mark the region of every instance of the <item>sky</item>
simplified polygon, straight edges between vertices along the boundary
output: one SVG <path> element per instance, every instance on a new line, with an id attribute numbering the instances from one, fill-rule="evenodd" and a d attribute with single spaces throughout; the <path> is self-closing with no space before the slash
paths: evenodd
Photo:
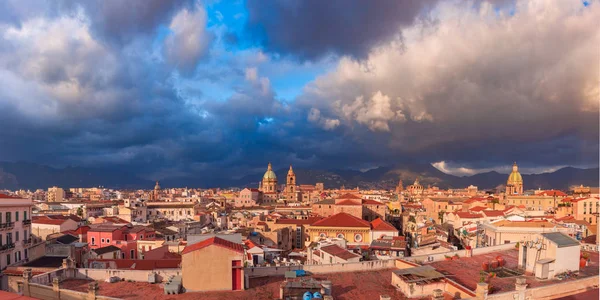
<path id="1" fill-rule="evenodd" d="M 425 1 L 293 1 L 87 0 L 81 1 L 5 0 L 0 3 L 0 161 L 24 161 L 56 166 L 100 167 L 131 171 L 152 180 L 187 176 L 240 176 L 263 169 L 270 160 L 276 169 L 288 167 L 328 169 L 339 168 L 365 169 L 407 163 L 428 163 L 450 174 L 468 175 L 491 170 L 507 172 L 516 160 L 525 173 L 551 171 L 563 166 L 597 167 L 599 162 L 600 1 L 563 0 Z"/>

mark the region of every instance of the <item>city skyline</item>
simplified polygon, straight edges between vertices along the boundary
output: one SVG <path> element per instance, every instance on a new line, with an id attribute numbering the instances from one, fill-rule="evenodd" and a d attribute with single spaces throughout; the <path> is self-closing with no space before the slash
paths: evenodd
<path id="1" fill-rule="evenodd" d="M 523 173 L 539 173 L 567 166 L 598 168 L 599 147 L 598 98 L 598 54 L 600 6 L 597 1 L 397 1 L 372 5 L 366 10 L 362 1 L 305 1 L 294 4 L 284 2 L 154 1 L 130 1 L 125 5 L 102 1 L 74 2 L 66 1 L 48 2 L 30 1 L 26 11 L 21 0 L 0 3 L 0 86 L 0 110 L 5 112 L 0 120 L 0 161 L 24 161 L 59 167 L 72 166 L 97 167 L 130 172 L 149 180 L 196 176 L 232 177 L 260 172 L 269 160 L 279 169 L 291 164 L 302 169 L 344 169 L 367 170 L 382 166 L 416 163 L 429 164 L 446 173 L 462 176 L 495 170 L 507 174 L 513 161 L 518 161 Z M 342 7 L 348 14 L 334 13 Z"/>

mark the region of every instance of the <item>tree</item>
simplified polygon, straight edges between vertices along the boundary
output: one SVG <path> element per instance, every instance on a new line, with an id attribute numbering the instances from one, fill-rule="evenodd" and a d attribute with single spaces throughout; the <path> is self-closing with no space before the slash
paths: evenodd
<path id="1" fill-rule="evenodd" d="M 82 207 L 78 207 L 77 211 L 77 215 L 81 217 L 83 217 L 83 209 Z"/>
<path id="2" fill-rule="evenodd" d="M 440 220 L 440 224 L 443 224 L 444 222 L 444 217 L 445 211 L 443 210 L 439 212 L 438 213 L 438 219 Z"/>

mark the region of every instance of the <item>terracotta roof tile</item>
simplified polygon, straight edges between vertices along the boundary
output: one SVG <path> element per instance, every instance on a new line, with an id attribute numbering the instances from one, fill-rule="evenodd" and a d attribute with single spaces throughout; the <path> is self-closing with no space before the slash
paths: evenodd
<path id="1" fill-rule="evenodd" d="M 331 245 L 329 246 L 321 247 L 320 249 L 321 251 L 340 258 L 346 260 L 351 259 L 357 257 L 361 256 L 360 255 L 352 253 L 342 248 L 337 245 Z"/>
<path id="2" fill-rule="evenodd" d="M 391 231 L 398 232 L 398 231 L 394 226 L 387 222 L 386 222 L 380 218 L 377 218 L 371 222 L 372 230 L 377 231 Z"/>
<path id="3" fill-rule="evenodd" d="M 350 200 L 345 200 L 341 201 L 335 204 L 338 205 L 361 205 L 361 203 L 358 203 L 354 201 Z"/>
<path id="4" fill-rule="evenodd" d="M 185 247 L 182 253 L 182 255 L 207 247 L 211 245 L 214 245 L 222 247 L 238 252 L 243 253 L 244 251 L 242 244 L 235 243 L 216 237 L 212 237 L 205 240 Z"/>
<path id="5" fill-rule="evenodd" d="M 316 222 L 310 226 L 318 226 L 339 227 L 370 227 L 370 223 L 367 221 L 358 218 L 349 214 L 345 213 L 339 213 L 334 215 Z"/>
<path id="6" fill-rule="evenodd" d="M 360 199 L 362 198 L 353 194 L 347 193 L 337 197 L 339 199 Z"/>

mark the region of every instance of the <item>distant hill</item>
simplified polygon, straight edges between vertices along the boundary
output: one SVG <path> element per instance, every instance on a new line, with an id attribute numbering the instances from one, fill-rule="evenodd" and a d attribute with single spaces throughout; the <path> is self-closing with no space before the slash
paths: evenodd
<path id="1" fill-rule="evenodd" d="M 396 186 L 398 179 L 402 179 L 405 187 L 413 182 L 417 177 L 424 186 L 430 185 L 442 188 L 464 188 L 471 184 L 483 189 L 491 189 L 505 184 L 508 174 L 502 174 L 495 171 L 460 177 L 444 173 L 429 164 L 418 164 L 414 163 L 394 166 L 383 166 L 363 172 L 349 169 L 337 169 L 327 170 L 294 168 L 298 184 L 314 184 L 322 181 L 326 188 L 346 187 L 375 188 L 391 189 Z M 70 187 L 83 187 L 102 186 L 114 188 L 141 188 L 150 189 L 155 185 L 152 181 L 144 179 L 132 173 L 96 168 L 69 167 L 55 168 L 33 163 L 21 162 L 12 163 L 0 161 L 0 189 L 45 189 L 51 186 Z M 583 169 L 566 167 L 553 172 L 538 174 L 523 174 L 526 189 L 548 189 L 552 188 L 565 190 L 572 185 L 598 186 L 599 168 Z M 200 174 L 196 176 L 177 177 L 161 180 L 162 187 L 257 187 L 263 172 L 246 175 L 239 179 L 216 177 L 211 174 Z M 275 170 L 280 184 L 285 184 L 288 167 Z"/>
<path id="2" fill-rule="evenodd" d="M 152 181 L 142 179 L 134 174 L 126 172 L 104 169 L 75 167 L 55 168 L 39 164 L 24 162 L 0 162 L 0 189 L 35 189 L 39 188 L 46 189 L 52 186 L 57 186 L 65 188 L 70 187 L 92 187 L 101 186 L 117 188 L 152 188 L 154 184 Z"/>

